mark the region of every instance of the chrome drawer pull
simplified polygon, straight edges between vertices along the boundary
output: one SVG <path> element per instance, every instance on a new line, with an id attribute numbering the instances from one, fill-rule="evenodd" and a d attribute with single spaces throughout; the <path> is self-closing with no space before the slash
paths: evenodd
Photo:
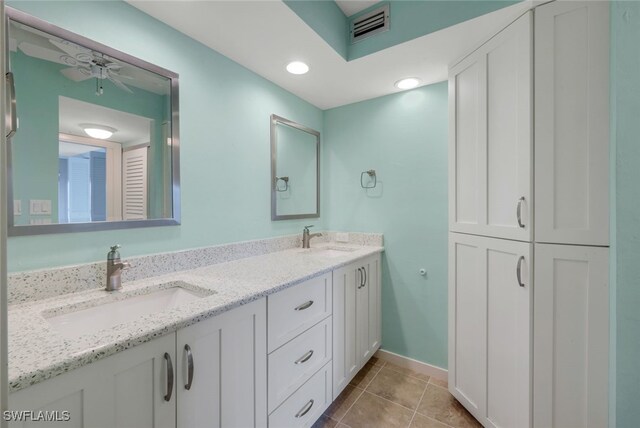
<path id="1" fill-rule="evenodd" d="M 297 418 L 299 418 L 307 414 L 311 409 L 313 407 L 314 401 L 312 398 L 295 416 Z"/>
<path id="2" fill-rule="evenodd" d="M 311 358 L 314 352 L 313 350 L 310 350 L 297 360 L 295 362 L 296 365 L 298 365 L 307 361 Z"/>
<path id="3" fill-rule="evenodd" d="M 524 199 L 526 198 L 522 197 L 518 200 L 517 209 L 517 221 L 520 228 L 525 228 L 525 226 L 522 222 L 521 215 L 521 211 L 522 203 L 526 200 Z"/>
<path id="4" fill-rule="evenodd" d="M 172 396 L 174 380 L 173 366 L 170 354 L 165 352 L 164 357 L 167 363 L 167 394 L 163 397 L 166 402 L 170 401 Z"/>
<path id="5" fill-rule="evenodd" d="M 188 380 L 184 387 L 186 390 L 190 390 L 192 385 L 193 378 L 194 372 L 194 368 L 193 357 L 191 349 L 189 345 L 185 344 L 184 350 L 185 350 L 187 354 L 188 374 Z"/>
<path id="6" fill-rule="evenodd" d="M 312 306 L 314 302 L 313 300 L 310 300 L 300 305 L 293 310 L 299 311 L 304 310 Z"/>
<path id="7" fill-rule="evenodd" d="M 521 265 L 525 258 L 524 256 L 520 256 L 520 257 L 518 260 L 516 272 L 516 275 L 519 286 L 524 287 L 525 287 L 525 285 L 522 281 L 521 276 Z"/>

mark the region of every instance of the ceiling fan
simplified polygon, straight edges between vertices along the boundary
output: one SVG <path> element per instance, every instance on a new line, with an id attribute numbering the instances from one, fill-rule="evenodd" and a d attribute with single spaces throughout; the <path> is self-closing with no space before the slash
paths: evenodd
<path id="1" fill-rule="evenodd" d="M 18 44 L 19 49 L 26 55 L 70 66 L 69 68 L 62 69 L 61 73 L 70 80 L 78 82 L 93 78 L 96 78 L 96 95 L 102 95 L 104 91 L 102 84 L 103 80 L 108 80 L 123 91 L 134 93 L 122 80 L 134 78 L 119 73 L 123 66 L 99 52 L 93 51 L 66 40 L 54 39 L 49 38 L 48 41 L 59 50 L 49 49 L 40 45 L 27 42 L 22 42 Z"/>

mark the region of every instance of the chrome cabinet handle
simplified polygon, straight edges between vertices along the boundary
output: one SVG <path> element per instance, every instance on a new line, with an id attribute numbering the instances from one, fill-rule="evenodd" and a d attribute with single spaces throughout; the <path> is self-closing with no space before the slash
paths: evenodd
<path id="1" fill-rule="evenodd" d="M 297 418 L 299 418 L 307 414 L 311 409 L 313 407 L 314 401 L 312 398 L 295 416 Z"/>
<path id="2" fill-rule="evenodd" d="M 294 364 L 298 365 L 306 362 L 311 358 L 314 352 L 313 350 L 309 350 L 308 352 L 304 354 L 304 355 L 294 362 Z"/>
<path id="3" fill-rule="evenodd" d="M 524 256 L 520 256 L 517 263 L 516 274 L 517 280 L 520 287 L 525 287 L 525 285 L 522 281 L 521 276 L 521 267 L 522 263 L 525 259 L 525 257 Z"/>
<path id="4" fill-rule="evenodd" d="M 189 345 L 185 344 L 184 350 L 186 351 L 187 357 L 188 373 L 187 378 L 188 378 L 187 382 L 184 387 L 186 390 L 190 390 L 192 385 L 193 378 L 194 372 L 194 368 L 193 357 L 191 349 Z"/>
<path id="5" fill-rule="evenodd" d="M 313 305 L 314 301 L 312 300 L 310 300 L 300 305 L 293 310 L 299 311 L 304 310 L 308 308 Z"/>
<path id="6" fill-rule="evenodd" d="M 170 401 L 172 396 L 174 380 L 174 375 L 172 362 L 170 354 L 165 352 L 164 357 L 167 363 L 167 392 L 163 399 L 166 401 Z"/>
<path id="7" fill-rule="evenodd" d="M 522 222 L 521 215 L 521 210 L 522 204 L 525 200 L 525 198 L 524 197 L 520 197 L 518 201 L 517 208 L 517 218 L 518 226 L 521 228 L 525 228 L 525 226 Z"/>
<path id="8" fill-rule="evenodd" d="M 10 96 L 8 100 L 10 104 L 8 107 L 6 114 L 7 115 L 6 120 L 11 129 L 6 133 L 6 138 L 10 138 L 16 133 L 17 129 L 17 119 L 16 96 L 15 87 L 14 76 L 12 72 L 6 72 L 6 82 L 8 86 Z"/>

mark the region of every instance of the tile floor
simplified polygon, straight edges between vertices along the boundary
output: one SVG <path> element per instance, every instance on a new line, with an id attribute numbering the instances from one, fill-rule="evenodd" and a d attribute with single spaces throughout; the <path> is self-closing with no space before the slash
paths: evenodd
<path id="1" fill-rule="evenodd" d="M 385 362 L 374 357 L 363 368 L 318 421 L 314 424 L 313 428 L 408 428 L 469 428 L 482 427 L 471 414 L 458 403 L 448 391 L 446 382 Z"/>

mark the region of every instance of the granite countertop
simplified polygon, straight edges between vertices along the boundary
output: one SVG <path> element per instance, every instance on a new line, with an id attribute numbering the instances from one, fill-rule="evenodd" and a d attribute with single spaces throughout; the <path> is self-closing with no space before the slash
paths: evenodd
<path id="1" fill-rule="evenodd" d="M 320 244 L 309 250 L 296 248 L 125 283 L 122 291 L 110 292 L 98 289 L 68 294 L 33 302 L 10 306 L 8 311 L 9 385 L 10 392 L 16 391 L 174 331 L 320 275 L 364 257 L 382 252 L 384 247 L 343 245 L 355 249 L 342 254 L 334 251 L 331 256 L 322 255 L 322 249 L 342 246 L 333 244 Z M 65 338 L 49 324 L 45 317 L 72 312 L 102 304 L 175 286 L 180 286 L 197 294 L 205 296 L 167 311 L 143 316 L 133 321 L 102 330 L 94 334 L 86 334 L 76 339 Z"/>

